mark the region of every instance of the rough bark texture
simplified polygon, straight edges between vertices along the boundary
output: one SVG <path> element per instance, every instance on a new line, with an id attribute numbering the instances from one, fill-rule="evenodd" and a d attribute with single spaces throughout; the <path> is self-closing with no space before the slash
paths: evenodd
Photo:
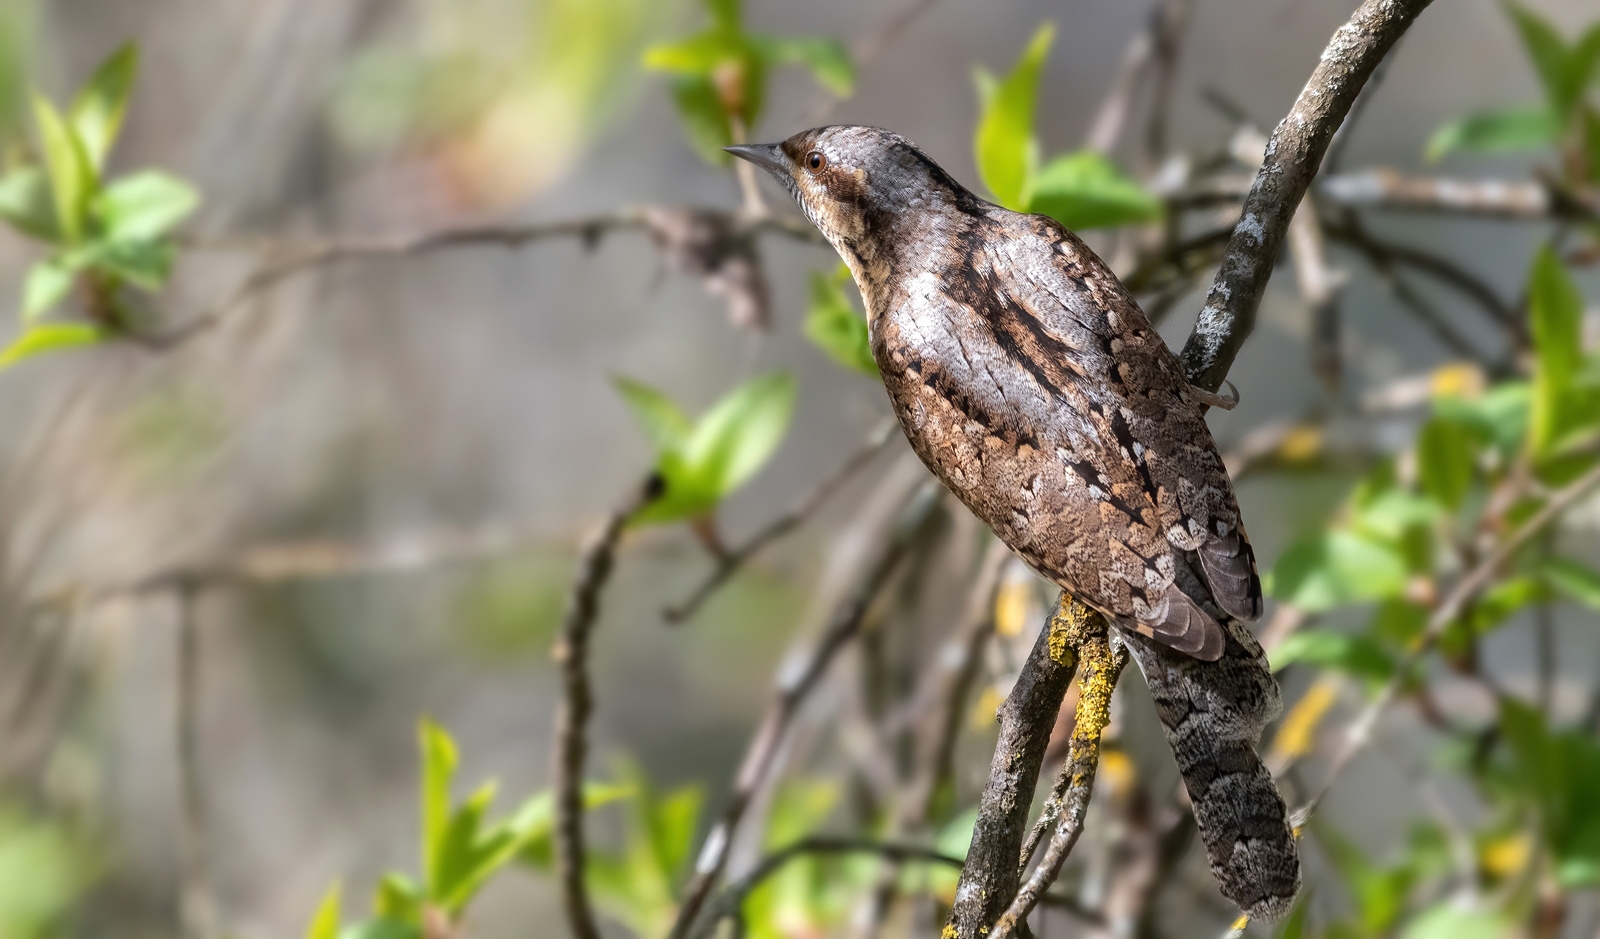
<path id="1" fill-rule="evenodd" d="M 1334 36 L 1294 106 L 1274 132 L 1219 271 L 1182 356 L 1191 383 L 1211 391 L 1219 389 L 1237 353 L 1252 330 L 1256 313 L 1289 223 L 1318 170 L 1330 142 L 1369 77 L 1393 45 L 1432 0 L 1367 0 Z"/>
<path id="2" fill-rule="evenodd" d="M 999 715 L 1000 732 L 987 783 L 981 796 L 974 834 L 943 937 L 975 937 L 986 934 L 1015 896 L 1021 879 L 1017 863 L 1027 825 L 1028 812 L 1054 721 L 1077 665 L 1077 652 L 1090 632 L 1106 629 L 1103 618 L 1063 593 L 1057 610 L 1041 633 Z"/>

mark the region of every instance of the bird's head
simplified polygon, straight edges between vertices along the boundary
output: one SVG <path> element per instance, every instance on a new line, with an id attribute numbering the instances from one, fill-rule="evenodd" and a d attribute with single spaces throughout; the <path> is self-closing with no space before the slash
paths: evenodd
<path id="1" fill-rule="evenodd" d="M 837 125 L 806 130 L 779 143 L 733 146 L 724 149 L 767 170 L 795 196 L 805 214 L 852 267 L 859 280 L 865 269 L 887 262 L 902 247 L 950 226 L 939 225 L 939 218 L 950 213 L 975 213 L 982 204 L 906 138 L 875 126 Z"/>

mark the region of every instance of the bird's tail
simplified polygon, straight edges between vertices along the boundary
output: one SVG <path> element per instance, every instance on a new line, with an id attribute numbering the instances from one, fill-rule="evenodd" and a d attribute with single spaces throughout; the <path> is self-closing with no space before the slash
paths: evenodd
<path id="1" fill-rule="evenodd" d="M 1284 802 L 1255 749 L 1264 726 L 1282 710 L 1279 693 L 1262 649 L 1241 622 L 1221 616 L 1227 643 L 1222 657 L 1214 662 L 1200 661 L 1127 629 L 1121 632 L 1150 689 L 1165 734 L 1187 788 L 1212 871 L 1223 894 L 1256 921 L 1272 921 L 1290 909 L 1300 883 L 1299 861 Z"/>

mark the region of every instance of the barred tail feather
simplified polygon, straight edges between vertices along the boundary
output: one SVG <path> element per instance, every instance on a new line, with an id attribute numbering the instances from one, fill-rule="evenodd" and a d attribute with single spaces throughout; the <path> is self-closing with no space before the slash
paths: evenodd
<path id="1" fill-rule="evenodd" d="M 1299 861 L 1284 802 L 1255 749 L 1265 724 L 1282 710 L 1279 694 L 1260 646 L 1239 622 L 1223 617 L 1227 648 L 1216 662 L 1202 662 L 1125 628 L 1123 636 L 1149 687 L 1167 739 L 1185 783 L 1214 877 L 1224 895 L 1254 920 L 1270 922 L 1289 911 L 1300 884 Z"/>

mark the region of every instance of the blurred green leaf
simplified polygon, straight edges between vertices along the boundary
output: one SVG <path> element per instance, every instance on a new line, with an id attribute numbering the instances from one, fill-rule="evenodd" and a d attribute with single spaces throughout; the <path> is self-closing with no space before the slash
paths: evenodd
<path id="1" fill-rule="evenodd" d="M 987 80 L 977 79 L 984 102 L 974 141 L 976 160 L 981 178 L 1001 205 L 1019 211 L 1026 211 L 1030 201 L 1039 160 L 1039 149 L 1034 130 L 1037 87 L 1044 62 L 1054 38 L 1055 26 L 1047 21 L 1037 29 L 1012 71 L 987 94 L 982 90 Z"/>
<path id="2" fill-rule="evenodd" d="M 0 804 L 0 935 L 10 939 L 40 939 L 67 934 L 62 920 L 81 900 L 99 870 L 91 845 L 74 835 L 58 821 L 19 810 L 8 804 Z"/>
<path id="3" fill-rule="evenodd" d="M 554 803 L 552 794 L 548 791 L 542 791 L 528 798 L 506 824 L 519 833 L 517 855 L 520 861 L 537 869 L 548 870 L 554 865 L 553 843 Z M 634 783 L 612 783 L 586 782 L 584 788 L 584 811 L 592 811 L 612 803 L 637 796 L 639 792 Z"/>
<path id="4" fill-rule="evenodd" d="M 1557 877 L 1567 888 L 1600 884 L 1600 804 L 1592 797 L 1600 788 L 1600 745 L 1581 729 L 1551 733 L 1541 712 L 1514 699 L 1504 696 L 1500 703 L 1500 727 L 1514 757 L 1515 772 L 1538 810 L 1546 841 L 1557 860 Z"/>
<path id="5" fill-rule="evenodd" d="M 1544 582 L 1533 576 L 1515 576 L 1497 582 L 1484 592 L 1470 608 L 1468 623 L 1473 633 L 1480 635 L 1487 633 L 1526 607 L 1548 599 L 1549 592 Z"/>
<path id="6" fill-rule="evenodd" d="M 1475 450 L 1469 429 L 1450 419 L 1436 416 L 1422 426 L 1417 441 L 1418 477 L 1423 490 L 1450 511 L 1459 508 L 1471 485 L 1475 472 Z"/>
<path id="7" fill-rule="evenodd" d="M 1330 668 L 1370 680 L 1385 680 L 1393 674 L 1396 663 L 1386 650 L 1370 637 L 1315 629 L 1304 629 L 1290 635 L 1272 651 L 1271 664 L 1274 671 L 1296 663 L 1305 663 L 1325 668 Z"/>
<path id="8" fill-rule="evenodd" d="M 730 62 L 737 63 L 747 58 L 749 53 L 744 38 L 740 33 L 718 28 L 713 28 L 678 41 L 651 46 L 643 53 L 642 64 L 649 69 L 677 74 L 710 77 L 720 67 Z"/>
<path id="9" fill-rule="evenodd" d="M 380 917 L 345 927 L 338 939 L 423 939 L 423 931 L 420 923 L 416 923 Z"/>
<path id="10" fill-rule="evenodd" d="M 1307 929 L 1308 913 L 1311 903 L 1311 889 L 1306 888 L 1295 901 L 1289 916 L 1277 929 L 1274 934 L 1274 939 L 1307 939 Z"/>
<path id="11" fill-rule="evenodd" d="M 1513 923 L 1500 912 L 1462 909 L 1450 901 L 1444 901 L 1423 912 L 1410 922 L 1400 934 L 1401 939 L 1508 939 L 1517 933 Z"/>
<path id="12" fill-rule="evenodd" d="M 1551 557 L 1541 561 L 1537 567 L 1538 576 L 1568 597 L 1594 609 L 1600 610 L 1600 572 L 1571 559 L 1559 557 Z"/>
<path id="13" fill-rule="evenodd" d="M 0 177 L 0 217 L 21 232 L 38 240 L 52 242 L 59 240 L 61 231 L 50 184 L 45 172 L 36 166 L 23 165 L 14 169 Z"/>
<path id="14" fill-rule="evenodd" d="M 304 939 L 339 939 L 340 931 L 341 901 L 341 890 L 339 884 L 334 884 L 323 896 L 311 921 L 304 934 Z"/>
<path id="15" fill-rule="evenodd" d="M 1432 525 L 1440 516 L 1440 504 L 1431 498 L 1396 488 L 1386 490 L 1363 500 L 1356 500 L 1352 526 L 1362 534 L 1383 540 L 1400 540 L 1409 530 Z"/>
<path id="16" fill-rule="evenodd" d="M 45 353 L 94 344 L 106 339 L 107 335 L 99 326 L 86 323 L 47 323 L 30 325 L 7 347 L 0 354 L 0 369 L 7 368 L 25 359 Z"/>
<path id="17" fill-rule="evenodd" d="M 742 0 L 704 0 L 707 9 L 716 24 L 725 29 L 736 30 L 742 26 Z"/>
<path id="18" fill-rule="evenodd" d="M 424 719 L 419 724 L 419 746 L 422 766 L 421 793 L 423 880 L 428 886 L 438 883 L 442 875 L 441 865 L 445 848 L 445 839 L 451 820 L 450 788 L 460 759 L 454 742 L 446 730 L 431 720 Z"/>
<path id="19" fill-rule="evenodd" d="M 47 313 L 68 296 L 75 279 L 75 271 L 65 265 L 58 259 L 52 258 L 36 262 L 28 269 L 23 292 L 22 318 L 25 323 L 35 320 Z"/>
<path id="20" fill-rule="evenodd" d="M 1570 49 L 1555 26 L 1523 4 L 1507 0 L 1505 7 L 1517 29 L 1525 50 L 1539 77 L 1552 111 L 1560 119 L 1564 119 L 1581 94 L 1590 76 L 1598 46 L 1590 44 L 1596 41 L 1586 36 Z"/>
<path id="21" fill-rule="evenodd" d="M 793 409 L 796 393 L 795 381 L 788 374 L 777 373 L 753 379 L 719 400 L 697 423 L 685 449 L 686 460 L 707 478 L 716 493 L 721 497 L 741 486 L 765 464 L 785 435 Z"/>
<path id="22" fill-rule="evenodd" d="M 146 170 L 122 177 L 102 189 L 95 200 L 95 207 L 108 238 L 113 241 L 147 241 L 165 234 L 195 210 L 200 200 L 198 192 L 186 182 L 160 171 Z"/>
<path id="23" fill-rule="evenodd" d="M 1349 531 L 1335 530 L 1303 538 L 1288 550 L 1269 573 L 1266 586 L 1272 596 L 1310 612 L 1321 612 L 1345 605 L 1397 596 L 1404 589 L 1407 573 L 1405 560 L 1393 547 Z"/>
<path id="24" fill-rule="evenodd" d="M 1530 444 L 1535 455 L 1545 454 L 1567 428 L 1569 418 L 1565 411 L 1565 396 L 1581 366 L 1582 348 L 1581 339 L 1582 297 L 1553 249 L 1546 245 L 1536 254 L 1528 289 L 1531 326 L 1537 360 L 1534 370 Z"/>
<path id="25" fill-rule="evenodd" d="M 1161 217 L 1162 204 L 1136 181 L 1122 174 L 1108 158 L 1097 152 L 1084 150 L 1053 159 L 1041 169 L 1034 180 L 1028 210 L 1049 215 L 1074 230 L 1116 226 L 1154 221 Z"/>
<path id="26" fill-rule="evenodd" d="M 804 328 L 807 338 L 840 365 L 873 377 L 878 377 L 878 368 L 871 352 L 868 326 L 864 317 L 850 301 L 848 284 L 851 280 L 848 269 L 842 264 L 833 275 L 818 271 L 811 274 L 811 300 Z"/>
<path id="27" fill-rule="evenodd" d="M 66 242 L 75 244 L 84 235 L 89 201 L 96 185 L 95 175 L 81 142 L 70 125 L 65 122 L 53 104 L 41 96 L 34 97 L 35 118 L 55 206 L 57 222 Z"/>
<path id="28" fill-rule="evenodd" d="M 661 450 L 657 466 L 666 483 L 665 494 L 634 518 L 638 524 L 664 523 L 707 513 L 722 499 L 745 483 L 770 457 L 786 433 L 795 398 L 795 387 L 792 377 L 779 373 L 756 378 L 728 393 L 701 416 L 682 445 Z"/>
<path id="29" fill-rule="evenodd" d="M 1478 113 L 1442 125 L 1431 136 L 1425 148 L 1425 159 L 1433 163 L 1454 151 L 1493 153 L 1549 147 L 1558 141 L 1561 131 L 1561 124 L 1547 107 L 1517 108 Z"/>
<path id="30" fill-rule="evenodd" d="M 671 91 L 686 133 L 695 151 L 705 160 L 716 165 L 726 165 L 732 157 L 721 148 L 732 144 L 731 125 L 711 80 L 703 75 L 674 76 L 671 85 Z"/>
<path id="31" fill-rule="evenodd" d="M 619 856 L 596 852 L 590 856 L 588 875 L 598 903 L 640 936 L 664 935 L 670 928 L 677 911 L 677 888 L 687 869 L 703 799 L 698 787 L 684 787 L 664 795 L 657 793 L 636 767 L 626 761 L 619 763 L 615 778 L 633 793 L 625 819 L 623 851 Z"/>
<path id="32" fill-rule="evenodd" d="M 1525 381 L 1498 383 L 1476 398 L 1443 397 L 1434 402 L 1434 412 L 1436 416 L 1457 422 L 1474 428 L 1496 447 L 1504 457 L 1509 458 L 1522 448 L 1527 433 L 1532 397 L 1532 387 Z"/>
<path id="33" fill-rule="evenodd" d="M 138 69 L 138 50 L 132 42 L 119 48 L 104 60 L 75 98 L 68 112 L 68 119 L 96 176 L 103 172 L 107 158 L 117 138 Z"/>
<path id="34" fill-rule="evenodd" d="M 624 377 L 614 376 L 613 383 L 658 451 L 681 450 L 686 444 L 692 431 L 691 421 L 677 405 L 656 389 Z"/>
<path id="35" fill-rule="evenodd" d="M 170 243 L 151 240 L 91 241 L 65 256 L 65 262 L 75 266 L 95 268 L 109 273 L 136 286 L 152 291 L 159 289 L 166 281 L 175 257 L 175 249 Z"/>
<path id="36" fill-rule="evenodd" d="M 852 93 L 855 80 L 855 69 L 847 47 L 839 40 L 823 37 L 783 37 L 756 35 L 750 38 L 764 59 L 771 63 L 801 65 L 810 69 L 818 83 L 838 97 L 847 97 Z"/>

